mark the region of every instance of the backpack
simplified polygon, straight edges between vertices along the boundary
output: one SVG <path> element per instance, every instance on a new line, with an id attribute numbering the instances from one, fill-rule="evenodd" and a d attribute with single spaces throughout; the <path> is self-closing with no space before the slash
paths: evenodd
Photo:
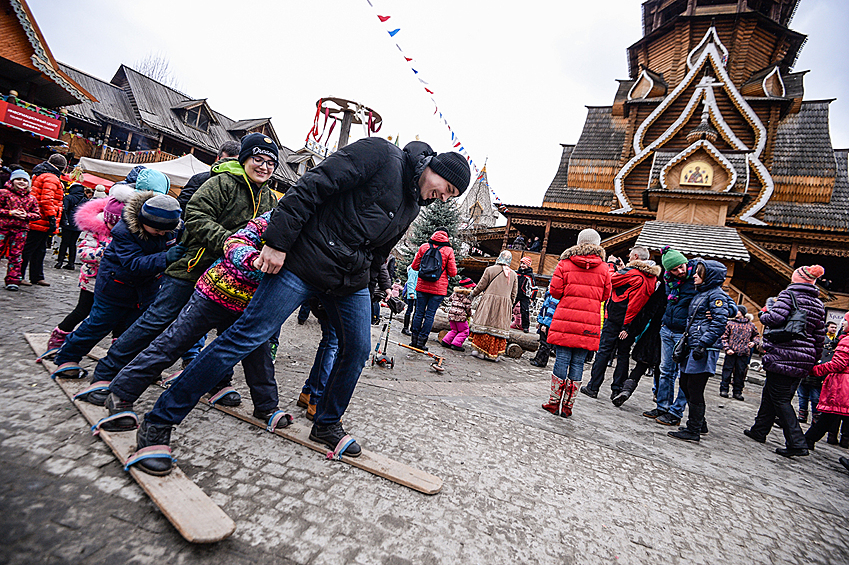
<path id="1" fill-rule="evenodd" d="M 783 324 L 774 328 L 765 328 L 763 337 L 773 343 L 782 343 L 798 339 L 808 338 L 806 329 L 807 323 L 807 313 L 798 308 L 795 296 L 793 292 L 788 291 L 792 304 L 792 308 L 789 313 Z"/>
<path id="2" fill-rule="evenodd" d="M 444 269 L 443 264 L 441 249 L 445 244 L 437 245 L 429 242 L 429 247 L 422 257 L 419 268 L 419 278 L 427 282 L 435 282 L 439 280 Z"/>

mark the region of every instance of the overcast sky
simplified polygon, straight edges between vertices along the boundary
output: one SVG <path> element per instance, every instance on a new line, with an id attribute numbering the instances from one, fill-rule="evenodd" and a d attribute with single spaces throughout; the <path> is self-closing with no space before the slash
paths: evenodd
<path id="1" fill-rule="evenodd" d="M 626 48 L 642 37 L 640 0 L 484 2 L 371 0 L 356 0 L 215 2 L 203 1 L 27 0 L 55 58 L 108 82 L 122 63 L 132 67 L 150 53 L 164 53 L 178 78 L 181 91 L 194 98 L 207 98 L 212 108 L 233 119 L 270 117 L 283 144 L 292 149 L 303 147 L 319 98 L 331 96 L 356 100 L 378 111 L 385 121 L 378 136 L 399 135 L 402 146 L 418 136 L 439 151 L 451 150 L 451 138 L 417 76 L 428 82 L 442 113 L 478 167 L 488 159 L 487 170 L 491 186 L 504 202 L 538 206 L 558 167 L 562 143 L 577 143 L 586 114 L 585 105 L 611 105 L 619 79 L 628 78 Z M 809 36 L 794 70 L 811 70 L 805 77 L 806 100 L 838 98 L 831 106 L 831 130 L 834 147 L 849 148 L 849 40 L 845 30 L 849 17 L 847 0 L 802 0 L 790 28 Z M 413 62 L 420 75 L 415 75 L 395 46 L 396 42 Z M 352 139 L 363 137 L 362 127 L 353 126 Z M 401 29 L 392 39 L 386 29 Z M 384 24 L 377 15 L 391 16 Z"/>

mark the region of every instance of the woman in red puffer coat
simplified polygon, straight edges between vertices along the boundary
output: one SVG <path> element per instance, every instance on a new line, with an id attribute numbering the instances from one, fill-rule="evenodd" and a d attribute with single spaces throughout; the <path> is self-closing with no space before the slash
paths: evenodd
<path id="1" fill-rule="evenodd" d="M 542 407 L 553 414 L 569 418 L 582 375 L 584 364 L 588 351 L 598 351 L 601 329 L 601 304 L 611 296 L 611 277 L 609 269 L 605 262 L 606 254 L 600 243 L 600 235 L 594 229 L 585 229 L 579 233 L 577 244 L 563 252 L 551 280 L 549 291 L 552 297 L 559 300 L 548 334 L 548 342 L 555 346 L 556 359 L 552 376 L 550 398 Z"/>
<path id="2" fill-rule="evenodd" d="M 428 241 L 420 246 L 411 266 L 415 270 L 419 271 L 419 276 L 416 287 L 417 302 L 415 312 L 410 330 L 412 333 L 411 346 L 427 351 L 426 345 L 432 326 L 436 311 L 447 295 L 448 287 L 448 279 L 457 275 L 457 270 L 454 252 L 450 244 L 447 230 L 437 229 Z M 442 268 L 438 280 L 432 281 L 425 280 L 421 267 L 422 258 L 431 247 L 438 247 L 441 257 Z"/>
<path id="3" fill-rule="evenodd" d="M 849 420 L 849 334 L 846 330 L 849 326 L 849 311 L 843 321 L 843 331 L 831 361 L 814 366 L 810 373 L 819 378 L 825 377 L 818 404 L 816 409 L 821 413 L 818 420 L 814 422 L 805 434 L 805 438 L 809 449 L 814 449 L 814 444 L 841 421 Z"/>

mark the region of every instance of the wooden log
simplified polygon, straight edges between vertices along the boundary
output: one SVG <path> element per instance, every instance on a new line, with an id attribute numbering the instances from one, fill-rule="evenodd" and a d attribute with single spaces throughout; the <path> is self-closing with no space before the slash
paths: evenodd
<path id="1" fill-rule="evenodd" d="M 506 355 L 512 358 L 517 358 L 515 359 L 521 358 L 522 354 L 523 354 L 524 350 L 519 344 L 513 343 L 509 343 L 506 349 Z"/>
<path id="2" fill-rule="evenodd" d="M 536 351 L 539 346 L 539 337 L 535 332 L 525 333 L 519 330 L 511 329 L 508 340 L 508 344 L 514 343 L 519 345 L 523 350 L 532 351 Z M 439 333 L 441 338 L 444 334 L 440 333 L 444 330 L 450 330 L 450 325 L 446 313 L 441 310 L 437 310 L 431 331 Z"/>

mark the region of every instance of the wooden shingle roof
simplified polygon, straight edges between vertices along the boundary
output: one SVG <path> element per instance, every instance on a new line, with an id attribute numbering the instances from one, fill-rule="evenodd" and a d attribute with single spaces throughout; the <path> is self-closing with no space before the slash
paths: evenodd
<path id="1" fill-rule="evenodd" d="M 790 113 L 779 123 L 776 133 L 771 174 L 775 176 L 802 176 L 833 177 L 835 173 L 835 160 L 829 132 L 829 101 L 811 101 L 802 103 L 799 113 Z"/>
<path id="2" fill-rule="evenodd" d="M 572 153 L 571 159 L 611 160 L 618 161 L 622 153 L 625 140 L 627 120 L 623 118 L 612 116 L 612 106 L 603 107 L 588 107 L 588 113 L 581 136 Z"/>
<path id="3" fill-rule="evenodd" d="M 835 170 L 835 182 L 830 201 L 826 204 L 810 204 L 791 202 L 771 202 L 765 207 L 764 220 L 769 224 L 777 226 L 840 230 L 849 230 L 849 168 L 846 163 L 849 159 L 849 150 L 837 150 L 833 151 Z"/>
<path id="4" fill-rule="evenodd" d="M 94 102 L 88 101 L 66 107 L 71 116 L 96 124 L 105 117 L 123 124 L 127 125 L 132 129 L 137 129 L 141 127 L 133 112 L 132 107 L 124 91 L 112 84 L 87 74 L 64 63 L 58 63 L 60 69 L 94 96 L 98 100 Z"/>
<path id="5" fill-rule="evenodd" d="M 636 241 L 636 245 L 645 247 L 650 250 L 659 251 L 667 245 L 680 252 L 690 256 L 699 256 L 707 258 L 749 261 L 750 256 L 736 229 L 730 227 L 655 221 L 649 221 L 644 224 L 639 236 Z"/>

